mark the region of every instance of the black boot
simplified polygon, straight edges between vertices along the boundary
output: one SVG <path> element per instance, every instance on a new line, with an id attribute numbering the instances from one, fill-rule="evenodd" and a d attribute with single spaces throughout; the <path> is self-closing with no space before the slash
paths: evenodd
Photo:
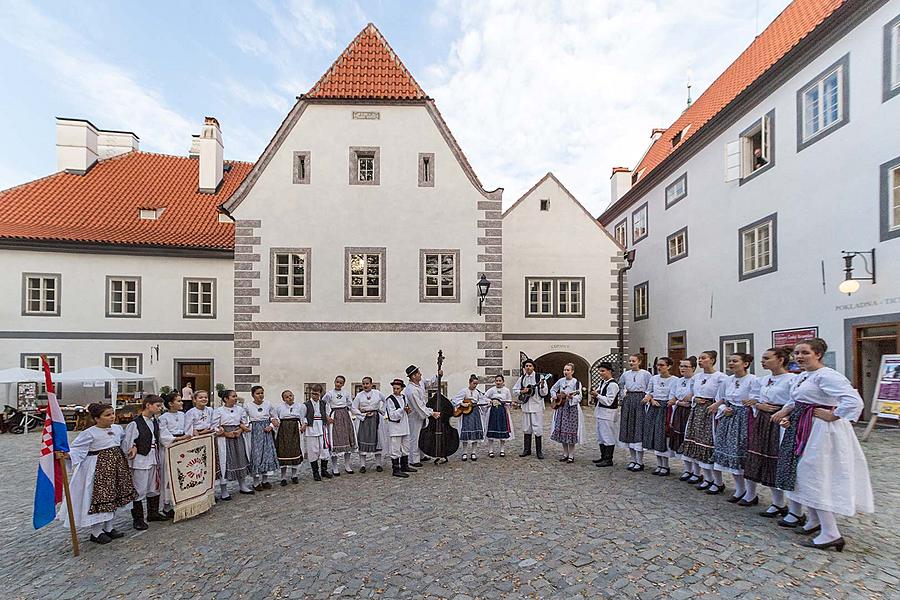
<path id="1" fill-rule="evenodd" d="M 323 481 L 319 471 L 319 461 L 311 461 L 310 464 L 313 476 L 314 481 Z"/>
<path id="2" fill-rule="evenodd" d="M 151 522 L 165 521 L 169 518 L 159 513 L 160 496 L 159 495 L 147 498 L 147 521 Z"/>
<path id="3" fill-rule="evenodd" d="M 405 472 L 404 472 L 401 466 L 401 459 L 396 459 L 392 458 L 392 475 L 396 477 L 404 478 L 408 478 L 410 476 Z"/>
<path id="4" fill-rule="evenodd" d="M 531 454 L 532 440 L 532 435 L 525 433 L 524 436 L 524 447 L 523 451 L 519 455 L 519 457 L 524 457 L 532 455 Z"/>
<path id="5" fill-rule="evenodd" d="M 601 445 L 601 461 L 597 463 L 597 467 L 608 467 L 613 466 L 612 458 L 614 446 L 608 445 Z"/>
<path id="6" fill-rule="evenodd" d="M 543 459 L 544 457 L 542 450 L 542 436 L 535 436 L 535 454 L 538 459 Z"/>
<path id="7" fill-rule="evenodd" d="M 328 468 L 328 459 L 323 459 L 320 461 L 321 465 L 321 475 L 326 479 L 332 479 L 333 475 Z"/>
<path id="8" fill-rule="evenodd" d="M 134 501 L 131 512 L 133 519 L 133 529 L 140 531 L 147 530 L 148 526 L 144 518 L 144 510 L 143 501 Z"/>
<path id="9" fill-rule="evenodd" d="M 415 468 L 409 466 L 409 456 L 402 456 L 398 459 L 402 473 L 413 473 L 419 471 Z"/>

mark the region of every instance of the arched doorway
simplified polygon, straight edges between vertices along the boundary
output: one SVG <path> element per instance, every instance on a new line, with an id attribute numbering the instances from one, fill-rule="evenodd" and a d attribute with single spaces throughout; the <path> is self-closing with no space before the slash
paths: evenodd
<path id="1" fill-rule="evenodd" d="M 579 381 L 582 386 L 590 386 L 589 369 L 589 365 L 586 360 L 575 354 L 568 352 L 552 352 L 535 359 L 535 367 L 537 372 L 542 373 L 547 373 L 552 374 L 551 383 L 562 376 L 564 365 L 570 362 L 575 365 L 575 378 Z"/>

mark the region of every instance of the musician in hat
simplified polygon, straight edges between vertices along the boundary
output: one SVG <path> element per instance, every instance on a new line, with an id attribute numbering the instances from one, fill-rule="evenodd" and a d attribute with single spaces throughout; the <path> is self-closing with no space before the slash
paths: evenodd
<path id="1" fill-rule="evenodd" d="M 524 451 L 518 456 L 523 457 L 531 455 L 532 451 L 532 435 L 535 439 L 535 451 L 538 459 L 543 459 L 542 446 L 544 399 L 549 393 L 546 381 L 535 372 L 535 364 L 533 360 L 527 358 L 522 364 L 522 374 L 514 385 L 513 390 L 514 401 L 522 407 L 522 424 L 524 439 Z"/>
<path id="2" fill-rule="evenodd" d="M 419 435 L 426 422 L 427 418 L 433 415 L 432 409 L 427 406 L 427 388 L 435 384 L 437 377 L 443 375 L 442 371 L 432 378 L 424 379 L 418 367 L 414 365 L 407 366 L 406 373 L 409 381 L 402 393 L 411 409 L 409 416 L 410 444 L 410 464 L 414 467 L 423 467 L 421 459 L 430 460 L 430 457 L 422 456 L 418 445 Z"/>

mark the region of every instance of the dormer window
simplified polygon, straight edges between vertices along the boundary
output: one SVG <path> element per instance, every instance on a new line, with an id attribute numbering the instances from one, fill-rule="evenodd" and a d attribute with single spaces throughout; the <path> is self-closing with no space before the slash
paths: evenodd
<path id="1" fill-rule="evenodd" d="M 689 124 L 677 133 L 675 135 L 672 139 L 672 148 L 676 147 L 685 137 L 691 125 Z"/>
<path id="2" fill-rule="evenodd" d="M 139 211 L 139 218 L 143 220 L 158 220 L 161 216 L 165 209 L 163 208 L 140 208 Z"/>
<path id="3" fill-rule="evenodd" d="M 221 223 L 232 223 L 233 221 L 231 217 L 224 213 L 219 213 L 218 216 L 218 222 Z"/>

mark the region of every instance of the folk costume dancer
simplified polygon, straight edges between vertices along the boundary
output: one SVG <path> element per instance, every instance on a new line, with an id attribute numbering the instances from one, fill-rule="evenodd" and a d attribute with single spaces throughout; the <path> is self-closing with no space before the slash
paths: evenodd
<path id="1" fill-rule="evenodd" d="M 469 378 L 468 386 L 457 393 L 450 401 L 457 410 L 460 406 L 468 407 L 469 413 L 463 412 L 460 418 L 460 439 L 463 445 L 462 461 L 467 461 L 470 454 L 472 462 L 477 461 L 476 451 L 478 442 L 484 439 L 484 430 L 482 424 L 482 419 L 479 407 L 483 396 L 482 392 L 478 390 L 479 378 L 473 373 Z"/>
<path id="2" fill-rule="evenodd" d="M 109 404 L 93 403 L 88 406 L 88 411 L 94 420 L 94 425 L 80 432 L 70 445 L 69 458 L 74 469 L 69 485 L 75 527 L 91 527 L 90 541 L 100 544 L 106 544 L 125 535 L 113 528 L 113 519 L 118 508 L 131 504 L 136 497 L 131 470 L 121 446 L 125 435 L 123 427 L 114 423 L 116 414 Z M 67 525 L 69 520 L 67 510 L 60 510 L 56 519 Z"/>
<path id="3" fill-rule="evenodd" d="M 584 420 L 580 404 L 582 397 L 580 383 L 574 377 L 574 363 L 566 363 L 563 372 L 564 376 L 555 382 L 550 391 L 551 398 L 561 405 L 555 410 L 551 430 L 551 439 L 563 445 L 563 457 L 559 460 L 569 464 L 574 463 L 574 455 L 575 445 L 581 443 L 584 438 Z"/>
<path id="4" fill-rule="evenodd" d="M 264 399 L 265 392 L 262 386 L 255 385 L 251 388 L 252 402 L 245 407 L 250 423 L 250 473 L 253 479 L 254 490 L 271 489 L 272 485 L 267 480 L 269 475 L 278 471 L 278 461 L 275 446 L 275 436 L 274 432 L 278 422 L 271 404 Z"/>
<path id="5" fill-rule="evenodd" d="M 750 406 L 759 399 L 759 382 L 756 377 L 747 372 L 754 359 L 747 353 L 734 353 L 728 357 L 728 366 L 732 373 L 725 382 L 723 397 L 713 405 L 718 409 L 715 434 L 714 469 L 724 473 L 731 473 L 735 483 L 735 493 L 727 501 L 742 506 L 754 506 L 758 504 L 754 484 L 752 497 L 744 498 L 748 491 L 744 477 L 744 470 L 747 447 L 750 411 Z"/>
<path id="6" fill-rule="evenodd" d="M 428 399 L 427 388 L 436 383 L 437 376 L 424 380 L 419 368 L 414 365 L 409 365 L 405 371 L 409 382 L 402 391 L 411 410 L 409 414 L 410 448 L 409 454 L 412 467 L 423 467 L 421 459 L 430 460 L 429 456 L 422 456 L 419 447 L 419 435 L 427 420 L 434 413 L 427 405 Z M 444 375 L 441 371 L 439 375 Z"/>
<path id="7" fill-rule="evenodd" d="M 352 455 L 357 449 L 357 442 L 353 416 L 351 412 L 351 406 L 353 399 L 351 392 L 343 389 L 345 382 L 345 376 L 339 375 L 334 380 L 334 388 L 326 393 L 323 399 L 328 406 L 332 420 L 330 427 L 331 454 L 333 458 L 332 465 L 332 474 L 336 477 L 340 475 L 338 460 L 342 457 L 344 468 L 347 474 L 353 474 L 352 463 Z"/>
<path id="8" fill-rule="evenodd" d="M 188 439 L 192 436 L 186 434 L 186 414 L 181 410 L 183 406 L 181 394 L 177 392 L 171 392 L 164 397 L 164 405 L 167 410 L 159 417 L 161 445 L 164 450 L 176 442 Z M 161 477 L 165 487 L 165 494 L 163 504 L 163 513 L 168 517 L 174 517 L 174 498 L 167 471 L 166 454 L 163 450 L 160 454 L 160 463 Z"/>
<path id="9" fill-rule="evenodd" d="M 483 433 L 486 441 L 487 437 L 491 405 L 490 400 L 486 397 L 485 393 L 479 391 L 479 394 L 477 404 L 477 409 L 480 415 Z"/>
<path id="10" fill-rule="evenodd" d="M 133 525 L 135 530 L 146 530 L 148 521 L 164 521 L 168 519 L 159 512 L 160 505 L 161 481 L 160 425 L 157 417 L 162 412 L 162 399 L 157 395 L 149 394 L 142 399 L 142 411 L 126 427 L 121 446 L 122 450 L 128 458 L 136 493 L 132 508 Z M 146 499 L 147 508 L 145 521 L 144 499 Z"/>
<path id="11" fill-rule="evenodd" d="M 299 472 L 303 458 L 301 440 L 302 407 L 295 402 L 295 396 L 291 390 L 284 390 L 281 395 L 282 403 L 275 410 L 275 414 L 278 424 L 275 442 L 276 452 L 281 473 L 281 486 L 288 486 L 288 477 L 294 485 L 299 483 Z"/>
<path id="12" fill-rule="evenodd" d="M 207 391 L 203 390 L 197 390 L 194 394 L 193 407 L 186 412 L 185 417 L 185 434 L 193 436 L 214 433 L 213 422 L 213 414 L 214 410 L 209 405 L 209 396 Z"/>
<path id="13" fill-rule="evenodd" d="M 486 436 L 489 441 L 489 457 L 493 458 L 495 454 L 495 443 L 499 444 L 499 457 L 505 457 L 505 447 L 506 441 L 514 437 L 514 430 L 510 410 L 512 403 L 512 396 L 509 388 L 505 387 L 505 378 L 501 373 L 495 376 L 495 386 L 487 390 L 484 395 L 489 403 L 489 415 Z"/>
<path id="14" fill-rule="evenodd" d="M 691 412 L 693 393 L 693 378 L 697 364 L 697 359 L 694 355 L 679 361 L 680 376 L 670 388 L 670 394 L 668 404 L 672 413 L 668 433 L 669 445 L 674 457 L 683 461 L 684 469 L 679 481 L 695 485 L 701 481 L 701 473 L 699 465 L 692 459 L 680 453 L 684 440 L 687 423 Z"/>
<path id="15" fill-rule="evenodd" d="M 641 355 L 633 354 L 629 356 L 629 369 L 620 376 L 619 383 L 620 392 L 622 396 L 622 407 L 620 416 L 619 445 L 630 450 L 630 461 L 626 469 L 636 472 L 644 470 L 643 457 L 643 421 L 644 411 L 643 400 L 649 390 L 651 374 L 647 371 L 641 368 Z"/>
<path id="16" fill-rule="evenodd" d="M 672 455 L 668 446 L 668 439 L 666 435 L 668 403 L 671 389 L 676 379 L 669 373 L 674 363 L 670 357 L 662 357 L 657 360 L 656 366 L 658 373 L 652 376 L 648 391 L 643 400 L 644 406 L 644 415 L 642 421 L 642 446 L 644 451 L 653 450 L 656 457 L 657 465 L 652 474 L 659 476 L 670 476 L 669 459 Z"/>
<path id="17" fill-rule="evenodd" d="M 591 391 L 591 395 L 596 401 L 595 411 L 596 433 L 601 454 L 600 458 L 593 461 L 598 467 L 606 467 L 613 466 L 613 456 L 618 437 L 616 425 L 618 414 L 619 386 L 613 378 L 613 365 L 608 362 L 602 362 L 598 367 L 601 380 L 596 389 Z"/>
<path id="18" fill-rule="evenodd" d="M 785 435 L 785 441 L 791 440 L 794 453 L 781 457 L 778 465 L 780 485 L 789 499 L 805 506 L 808 512 L 807 523 L 797 531 L 817 536 L 800 544 L 807 547 L 824 550 L 831 548 L 842 551 L 846 543 L 837 526 L 836 515 L 852 516 L 859 512 L 874 513 L 873 496 L 866 459 L 851 423 L 858 419 L 863 409 L 863 401 L 846 377 L 821 363 L 828 346 L 821 338 L 812 338 L 795 346 L 795 357 L 803 372 L 794 380 L 791 390 L 792 405 L 785 407 L 791 417 L 782 419 L 782 425 L 790 426 Z"/>
<path id="19" fill-rule="evenodd" d="M 412 409 L 407 403 L 407 399 L 403 392 L 405 385 L 401 379 L 397 378 L 392 381 L 392 394 L 387 397 L 384 402 L 387 422 L 386 432 L 390 442 L 390 453 L 392 464 L 392 475 L 396 477 L 405 478 L 409 477 L 408 473 L 418 471 L 410 466 L 409 459 L 411 445 L 409 419 Z"/>
<path id="20" fill-rule="evenodd" d="M 245 434 L 250 432 L 249 417 L 243 406 L 237 405 L 237 393 L 233 390 L 223 390 L 219 393 L 224 404 L 214 410 L 213 423 L 217 438 L 217 452 L 219 472 L 220 499 L 226 501 L 231 499 L 228 489 L 228 481 L 234 481 L 238 482 L 240 493 L 250 495 L 255 494 L 254 490 L 247 483 L 250 456 Z"/>
<path id="21" fill-rule="evenodd" d="M 328 469 L 331 447 L 329 426 L 332 422 L 327 403 L 321 398 L 322 390 L 320 385 L 316 384 L 311 388 L 310 399 L 304 403 L 301 417 L 304 421 L 302 429 L 304 436 L 306 455 L 312 470 L 314 480 L 331 479 L 332 475 Z"/>
<path id="22" fill-rule="evenodd" d="M 370 457 L 374 460 L 377 472 L 383 472 L 383 454 L 385 450 L 390 451 L 386 446 L 387 442 L 385 429 L 385 396 L 378 390 L 373 388 L 373 379 L 367 376 L 362 379 L 363 389 L 354 397 L 351 409 L 352 413 L 359 421 L 357 436 L 360 469 L 360 473 L 366 473 L 368 460 Z"/>
<path id="23" fill-rule="evenodd" d="M 515 402 L 521 406 L 522 414 L 522 426 L 524 446 L 520 457 L 530 456 L 532 452 L 532 436 L 534 436 L 535 454 L 538 459 L 543 459 L 542 444 L 544 399 L 549 393 L 547 382 L 535 372 L 535 362 L 527 358 L 522 364 L 522 374 L 514 385 L 512 394 Z"/>
<path id="24" fill-rule="evenodd" d="M 726 375 L 716 369 L 717 351 L 709 350 L 699 354 L 698 361 L 701 370 L 696 373 L 693 380 L 693 404 L 685 430 L 685 438 L 680 454 L 691 459 L 698 465 L 703 475 L 703 480 L 695 486 L 697 490 L 718 493 L 723 489 L 722 473 L 713 468 L 714 438 L 714 416 L 717 409 L 712 407 L 715 402 L 721 399 Z"/>

